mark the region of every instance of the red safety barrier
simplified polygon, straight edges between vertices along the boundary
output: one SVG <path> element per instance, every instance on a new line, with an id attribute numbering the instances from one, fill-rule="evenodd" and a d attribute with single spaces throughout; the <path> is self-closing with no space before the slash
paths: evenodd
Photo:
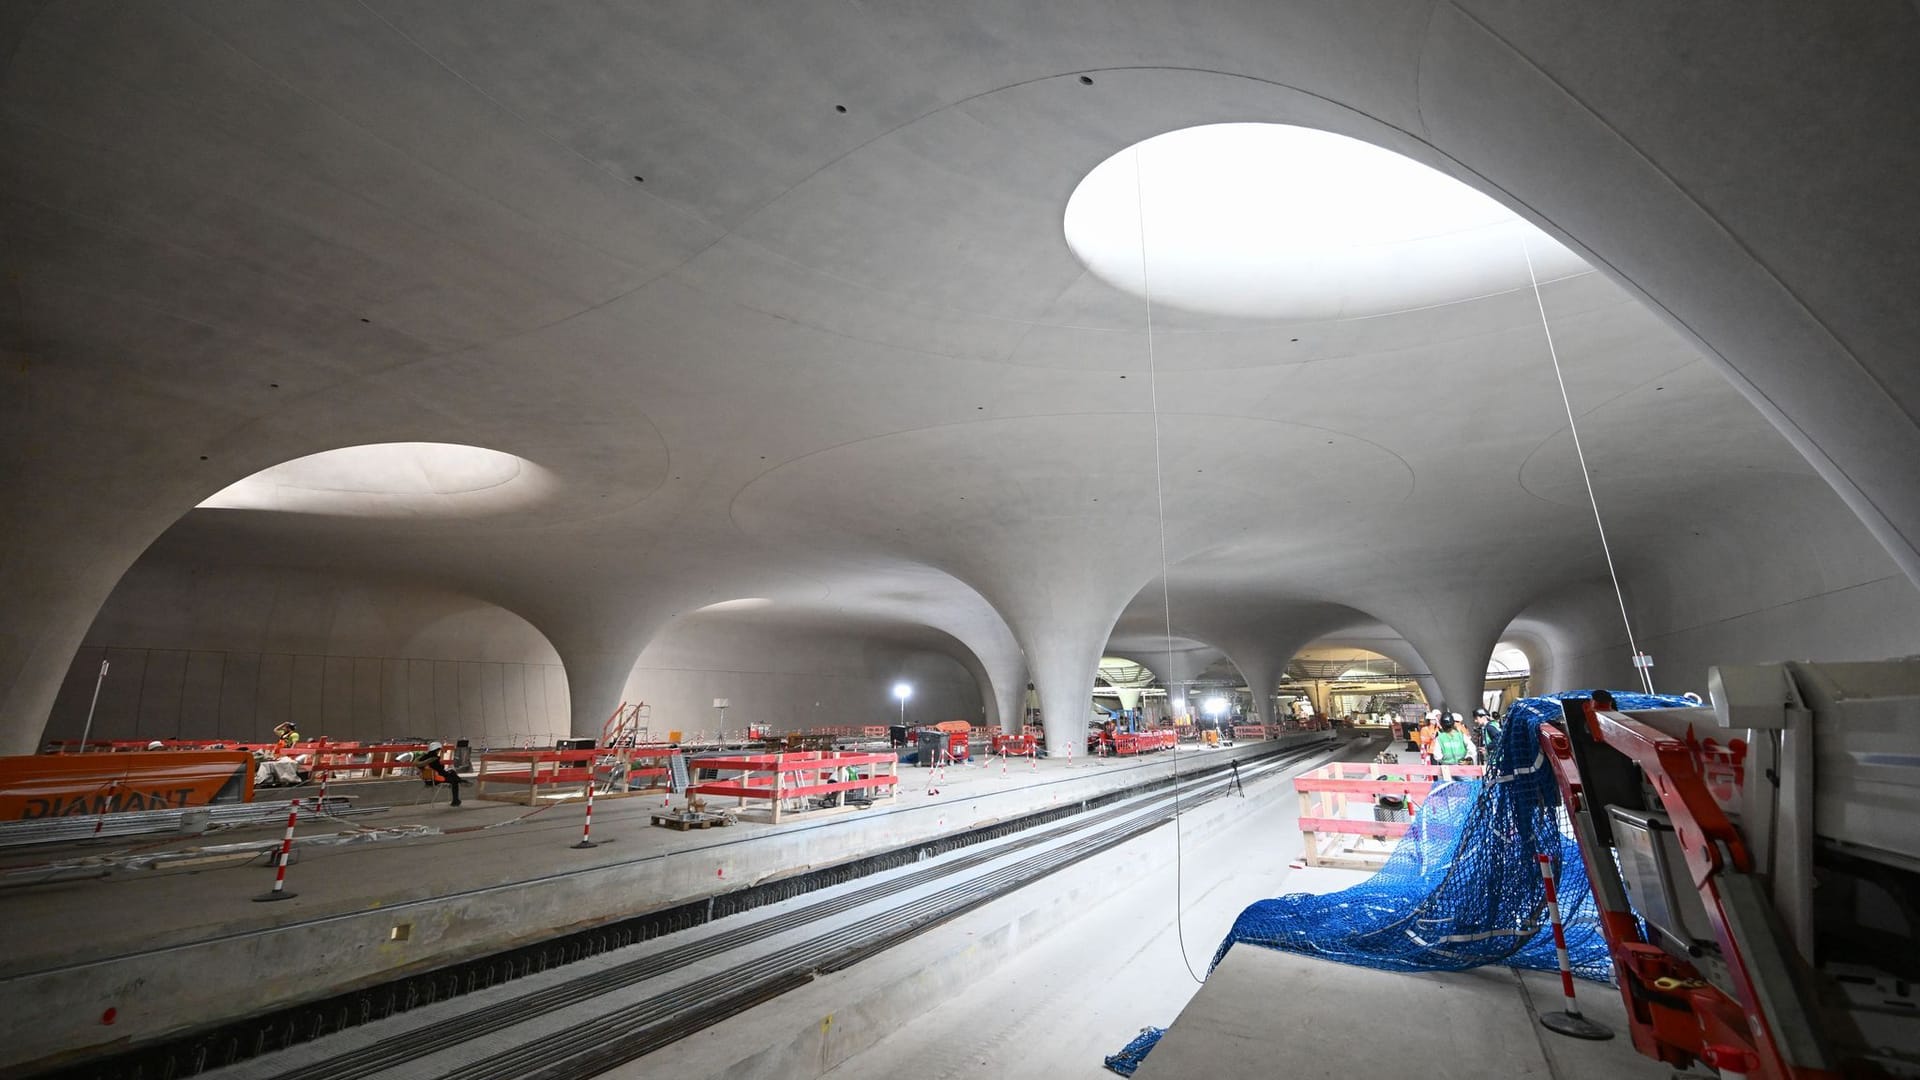
<path id="1" fill-rule="evenodd" d="M 995 733 L 990 738 L 990 752 L 992 756 L 1033 756 L 1038 752 L 1035 736 L 1030 733 L 1015 735 L 1003 733 Z"/>
<path id="2" fill-rule="evenodd" d="M 1339 839 L 1345 837 L 1381 840 L 1397 839 L 1406 833 L 1410 821 L 1374 820 L 1373 811 L 1382 795 L 1400 799 L 1410 818 L 1438 782 L 1478 777 L 1485 771 L 1482 766 L 1367 763 L 1346 762 L 1327 765 L 1296 777 L 1293 783 L 1301 800 L 1299 822 L 1305 841 L 1305 860 L 1308 865 L 1377 870 L 1384 863 L 1388 848 L 1371 849 Z M 1351 799 L 1359 795 L 1368 818 L 1350 816 Z M 1330 837 L 1323 847 L 1322 835 Z"/>
<path id="3" fill-rule="evenodd" d="M 848 790 L 892 789 L 898 782 L 898 757 L 891 753 L 856 753 L 821 751 L 798 751 L 777 753 L 690 759 L 690 768 L 718 773 L 738 773 L 734 779 L 721 778 L 691 785 L 689 794 L 737 797 L 743 806 L 748 798 L 770 800 L 773 823 L 781 822 L 784 800 L 832 794 L 841 802 Z M 844 778 L 846 769 L 854 770 L 853 779 Z"/>
<path id="4" fill-rule="evenodd" d="M 1151 729 L 1138 732 L 1117 731 L 1110 735 L 1099 732 L 1089 733 L 1089 751 L 1097 755 L 1114 754 L 1120 756 L 1130 756 L 1174 748 L 1179 740 L 1176 731 L 1172 729 Z"/>
<path id="5" fill-rule="evenodd" d="M 480 755 L 474 782 L 476 797 L 492 801 L 510 801 L 533 805 L 541 799 L 570 798 L 580 792 L 570 791 L 556 795 L 550 789 L 557 787 L 580 788 L 593 776 L 593 765 L 602 752 L 594 749 L 570 750 L 494 750 Z M 515 789 L 510 794 L 499 791 L 504 787 Z M 496 790 L 489 794 L 489 784 Z"/>
<path id="6" fill-rule="evenodd" d="M 574 798 L 578 793 L 569 789 L 587 784 L 590 779 L 604 789 L 601 794 L 616 797 L 666 790 L 671 770 L 670 759 L 681 754 L 680 748 L 660 743 L 627 747 L 567 750 L 545 749 L 488 751 L 478 755 L 474 797 L 533 805 L 542 800 Z"/>

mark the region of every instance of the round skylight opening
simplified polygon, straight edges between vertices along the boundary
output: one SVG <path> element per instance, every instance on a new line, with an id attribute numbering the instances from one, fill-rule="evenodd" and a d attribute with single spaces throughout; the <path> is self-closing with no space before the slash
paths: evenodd
<path id="1" fill-rule="evenodd" d="M 1062 226 L 1070 248 L 1095 276 L 1117 288 L 1166 306 L 1214 315 L 1285 321 L 1369 316 L 1450 303 L 1528 286 L 1528 256 L 1542 281 L 1587 270 L 1580 258 L 1494 200 L 1458 180 L 1399 154 L 1350 137 L 1291 125 L 1235 123 L 1189 128 L 1156 136 L 1110 156 L 1083 179 L 1067 203 Z"/>
<path id="2" fill-rule="evenodd" d="M 258 510 L 343 516 L 406 518 L 483 516 L 510 511 L 542 500 L 554 487 L 552 474 L 532 462 L 500 451 L 460 444 L 408 442 L 361 445 L 330 450 L 283 462 L 238 481 L 199 504 L 203 508 Z"/>

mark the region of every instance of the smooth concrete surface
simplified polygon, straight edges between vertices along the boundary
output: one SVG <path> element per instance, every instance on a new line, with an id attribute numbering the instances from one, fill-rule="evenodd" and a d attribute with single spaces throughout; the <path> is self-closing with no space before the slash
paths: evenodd
<path id="1" fill-rule="evenodd" d="M 649 826 L 646 815 L 661 804 L 659 796 L 597 801 L 594 850 L 575 851 L 582 811 L 577 803 L 538 810 L 471 800 L 457 810 L 437 799 L 416 809 L 347 820 L 348 830 L 427 823 L 444 831 L 429 837 L 301 847 L 287 878 L 297 898 L 272 905 L 251 902 L 272 877 L 257 864 L 197 872 L 132 872 L 107 879 L 11 888 L 0 899 L 11 946 L 0 970 L 0 994 L 14 1005 L 22 1036 L 8 1041 L 4 1066 L 103 1042 L 141 1039 L 238 1016 L 551 935 L 1069 802 L 1204 764 L 1257 757 L 1308 737 L 1132 759 L 990 763 L 949 769 L 933 795 L 930 770 L 904 768 L 899 797 L 865 810 L 838 810 L 776 826 L 744 820 L 731 828 L 684 833 Z M 405 943 L 388 940 L 393 926 L 410 926 Z M 110 1008 L 117 1011 L 111 1028 L 94 1022 Z M 276 830 L 260 829 L 250 835 L 271 840 Z M 339 832 L 330 822 L 310 831 Z"/>
<path id="2" fill-rule="evenodd" d="M 1631 682 L 1615 627 L 1552 602 L 1606 576 L 1568 423 L 1573 412 L 1633 617 L 1673 649 L 1680 682 L 1703 663 L 1778 660 L 1868 618 L 1878 629 L 1847 638 L 1858 659 L 1910 651 L 1920 615 L 1920 366 L 1920 269 L 1909 240 L 1920 217 L 1920 14 L 1909 2 L 1567 5 L 1491 0 L 1159 0 L 923 6 L 581 3 L 100 4 L 25 0 L 0 8 L 0 402 L 0 751 L 34 750 L 93 622 L 136 563 L 284 567 L 458 595 L 510 610 L 540 632 L 566 669 L 568 727 L 591 735 L 629 687 L 642 652 L 680 618 L 746 599 L 892 647 L 943 634 L 1005 723 L 1031 680 L 1054 738 L 1078 734 L 1097 657 L 1136 621 L 1223 649 L 1262 683 L 1309 629 L 1403 641 L 1451 708 L 1474 704 L 1488 649 L 1524 616 L 1592 681 Z M 1515 274 L 1442 302 L 1246 319 L 1145 302 L 1083 267 L 1061 233 L 1067 199 L 1096 165 L 1164 131 L 1240 121 L 1298 124 L 1369 141 L 1465 182 L 1562 243 L 1591 269 L 1553 267 L 1536 296 Z M 409 517 L 365 516 L 366 475 L 338 513 L 196 506 L 249 476 L 324 451 L 389 443 L 459 443 L 528 461 L 550 481 L 530 501 L 472 506 L 464 480 L 433 496 L 408 472 Z M 1267 283 L 1289 302 L 1325 284 L 1295 266 Z M 1394 272 L 1469 283 L 1473 267 L 1399 261 Z M 700 670 L 755 670 L 720 651 Z"/>
<path id="3" fill-rule="evenodd" d="M 1508 968 L 1483 968 L 1461 973 L 1397 974 L 1264 949 L 1243 947 L 1232 950 L 1134 1075 L 1141 1080 L 1258 1077 L 1280 1074 L 1320 1080 L 1340 1080 L 1357 1075 L 1407 1075 L 1452 1080 L 1504 1077 L 1561 1080 L 1666 1080 L 1674 1070 L 1635 1053 L 1625 1034 L 1625 1011 L 1615 990 L 1589 983 L 1580 984 L 1582 1011 L 1616 1032 L 1615 1040 L 1583 1043 L 1540 1028 L 1536 1014 L 1564 1008 L 1555 976 L 1520 973 Z"/>
<path id="4" fill-rule="evenodd" d="M 1179 957 L 1181 932 L 1198 969 L 1241 908 L 1277 888 L 1302 842 L 1292 823 L 1298 804 L 1287 778 L 1329 759 L 1318 757 L 1247 786 L 1244 797 L 1219 798 L 1180 816 L 1178 846 L 1172 826 L 1163 827 L 982 907 L 848 970 L 824 975 L 808 985 L 608 1073 L 613 1077 L 670 1076 L 767 1080 L 814 1078 L 1100 1076 L 1101 1046 L 1153 1014 L 1171 1018 L 1196 988 Z M 1329 757 L 1354 757 L 1351 746 Z"/>

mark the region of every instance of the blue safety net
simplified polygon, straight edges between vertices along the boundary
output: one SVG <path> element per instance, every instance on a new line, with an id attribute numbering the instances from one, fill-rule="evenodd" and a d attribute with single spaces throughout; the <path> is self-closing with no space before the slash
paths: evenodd
<path id="1" fill-rule="evenodd" d="M 1558 892 L 1573 971 L 1586 979 L 1610 981 L 1611 966 L 1576 843 L 1564 828 L 1557 784 L 1538 737 L 1540 724 L 1561 719 L 1560 700 L 1591 697 L 1589 690 L 1515 701 L 1490 749 L 1485 778 L 1437 784 L 1381 870 L 1361 885 L 1326 895 L 1294 894 L 1256 902 L 1243 911 L 1211 961 L 1216 966 L 1236 943 L 1246 943 L 1374 968 L 1412 971 L 1461 970 L 1494 963 L 1557 971 L 1557 963 L 1537 854 L 1547 852 L 1558 870 Z M 1615 706 L 1621 710 L 1693 706 L 1688 699 L 1614 691 Z"/>
<path id="2" fill-rule="evenodd" d="M 1165 1029 L 1154 1027 L 1146 1027 L 1118 1053 L 1108 1056 L 1104 1060 L 1105 1067 L 1119 1075 L 1132 1077 L 1149 1052 L 1165 1033 Z"/>

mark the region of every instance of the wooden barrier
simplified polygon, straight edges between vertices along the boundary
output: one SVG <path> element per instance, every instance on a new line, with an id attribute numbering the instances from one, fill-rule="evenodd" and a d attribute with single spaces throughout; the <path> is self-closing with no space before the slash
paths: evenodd
<path id="1" fill-rule="evenodd" d="M 688 794 L 739 798 L 742 807 L 749 798 L 770 800 L 772 822 L 781 823 L 784 801 L 833 794 L 837 805 L 843 805 L 847 790 L 891 790 L 898 784 L 898 757 L 890 753 L 852 753 L 825 751 L 799 751 L 782 753 L 703 757 L 689 760 L 690 768 L 718 773 L 739 773 L 736 778 L 693 783 Z M 849 779 L 843 770 L 855 770 Z"/>
<path id="2" fill-rule="evenodd" d="M 1401 798 L 1410 818 L 1438 782 L 1479 777 L 1484 771 L 1481 766 L 1367 763 L 1349 762 L 1329 764 L 1296 777 L 1293 783 L 1300 798 L 1299 824 L 1305 841 L 1306 865 L 1375 870 L 1384 864 L 1394 842 L 1406 833 L 1410 821 L 1378 821 L 1372 813 L 1382 795 Z M 1353 796 L 1362 797 L 1365 818 L 1351 816 Z"/>

